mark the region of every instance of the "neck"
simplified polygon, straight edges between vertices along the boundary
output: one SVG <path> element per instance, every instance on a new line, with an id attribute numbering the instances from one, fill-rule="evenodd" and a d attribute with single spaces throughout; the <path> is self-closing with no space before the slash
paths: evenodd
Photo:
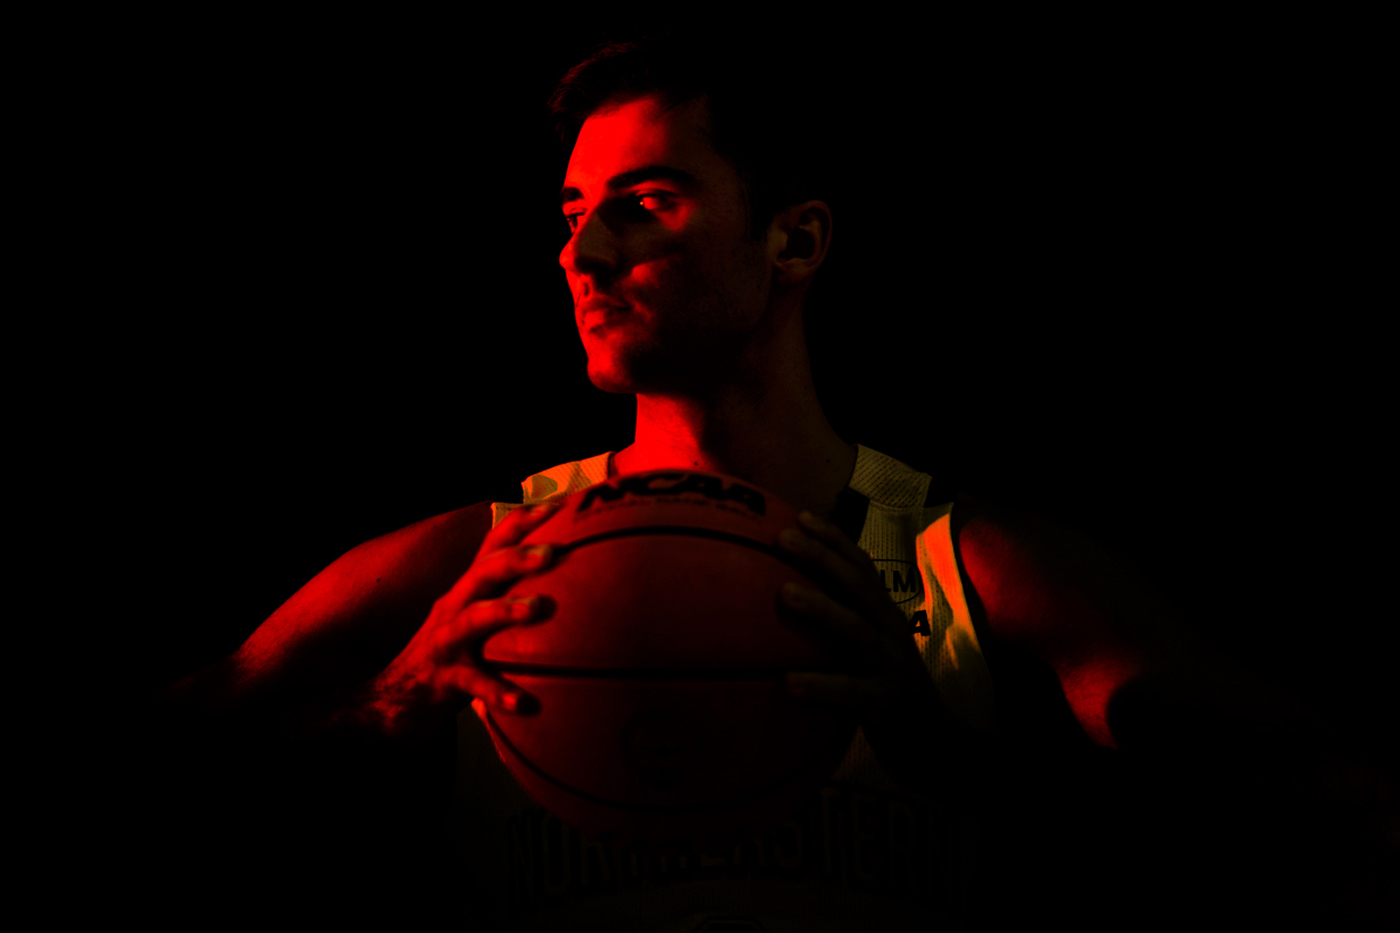
<path id="1" fill-rule="evenodd" d="M 807 509 L 824 518 L 831 518 L 839 492 L 848 485 L 856 460 L 856 447 L 837 436 L 817 401 L 804 343 L 786 356 L 785 365 L 772 365 L 775 356 L 768 356 L 768 365 L 743 368 L 748 378 L 729 380 L 700 392 L 637 393 L 637 417 L 634 444 L 617 453 L 609 467 L 612 475 L 659 469 L 696 469 L 721 473 L 745 480 L 773 493 L 798 510 Z"/>

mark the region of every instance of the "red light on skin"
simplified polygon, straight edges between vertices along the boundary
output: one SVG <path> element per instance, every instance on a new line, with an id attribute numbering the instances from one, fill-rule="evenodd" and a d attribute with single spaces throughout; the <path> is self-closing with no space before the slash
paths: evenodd
<path id="1" fill-rule="evenodd" d="M 597 331 L 621 323 L 626 320 L 635 319 L 631 312 L 631 308 L 624 304 L 609 302 L 590 297 L 581 305 L 578 312 L 579 325 L 581 333 Z"/>
<path id="2" fill-rule="evenodd" d="M 590 380 L 607 392 L 632 393 L 664 388 L 663 381 L 734 353 L 735 335 L 749 332 L 767 308 L 769 272 L 764 245 L 748 236 L 741 183 L 735 171 L 714 151 L 704 132 L 706 104 L 697 100 L 666 111 L 655 98 L 645 97 L 600 110 L 585 121 L 569 161 L 560 204 L 573 235 L 559 256 L 575 302 L 576 323 L 587 354 Z"/>
<path id="3" fill-rule="evenodd" d="M 1141 619 L 1148 627 L 1157 623 L 1158 607 L 1138 602 L 1123 585 L 1119 569 L 1104 562 L 1088 542 L 980 505 L 979 512 L 963 526 L 956 542 L 968 579 L 985 612 L 988 625 L 999 639 L 1032 652 L 1053 668 L 1072 711 L 1089 737 L 1099 745 L 1117 749 L 1120 743 L 1109 726 L 1109 706 L 1120 690 L 1142 676 L 1149 666 L 1148 652 L 1141 643 L 1148 629 L 1130 620 Z M 1164 639 L 1158 638 L 1157 663 L 1169 660 L 1159 647 Z M 1105 594 L 1116 596 L 1122 605 L 1111 605 Z"/>
<path id="4" fill-rule="evenodd" d="M 749 200 L 736 168 L 712 148 L 707 101 L 701 98 L 667 110 L 656 98 L 644 97 L 604 107 L 584 121 L 572 152 L 561 192 L 561 209 L 573 235 L 558 256 L 575 302 L 576 320 L 591 382 L 603 391 L 637 395 L 636 443 L 617 454 L 615 465 L 625 473 L 680 465 L 743 476 L 800 506 L 828 515 L 854 463 L 855 449 L 837 437 L 822 414 L 812 386 L 801 312 L 807 287 L 830 242 L 830 211 L 822 201 L 793 205 L 770 220 L 765 230 L 750 229 Z"/>

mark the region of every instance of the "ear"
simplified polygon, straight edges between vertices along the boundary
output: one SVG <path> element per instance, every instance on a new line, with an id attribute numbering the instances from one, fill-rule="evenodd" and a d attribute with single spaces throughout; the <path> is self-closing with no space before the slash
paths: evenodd
<path id="1" fill-rule="evenodd" d="M 776 215 L 769 229 L 769 246 L 773 256 L 775 281 L 794 285 L 809 280 L 824 259 L 830 244 L 832 224 L 829 206 L 821 201 L 806 201 L 788 208 Z"/>

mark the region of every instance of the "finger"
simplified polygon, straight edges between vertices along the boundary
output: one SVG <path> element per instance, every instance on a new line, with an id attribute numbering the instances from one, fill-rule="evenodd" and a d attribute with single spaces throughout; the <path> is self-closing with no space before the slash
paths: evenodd
<path id="1" fill-rule="evenodd" d="M 840 603 L 821 591 L 790 582 L 780 589 L 780 596 L 784 604 L 800 615 L 807 624 L 817 626 L 865 652 L 869 656 L 876 654 L 882 645 L 880 633 L 858 613 Z"/>
<path id="2" fill-rule="evenodd" d="M 885 596 L 884 586 L 872 562 L 866 557 L 863 567 L 839 553 L 824 542 L 797 529 L 786 529 L 777 536 L 779 545 L 814 568 L 813 578 L 824 585 L 829 582 L 856 602 L 874 608 L 879 598 Z"/>
<path id="3" fill-rule="evenodd" d="M 529 595 L 475 601 L 469 604 L 454 618 L 437 630 L 434 653 L 442 663 L 456 663 L 465 657 L 473 659 L 480 653 L 481 645 L 493 635 L 508 627 L 542 621 L 553 615 L 554 603 L 550 597 L 541 595 Z"/>
<path id="4" fill-rule="evenodd" d="M 469 603 L 498 596 L 524 575 L 544 569 L 553 560 L 554 548 L 547 543 L 534 545 L 505 547 L 491 553 L 479 556 L 468 570 L 438 602 L 434 609 L 454 615 Z"/>
<path id="5" fill-rule="evenodd" d="M 858 568 L 868 570 L 869 575 L 878 577 L 878 571 L 868 553 L 862 550 L 853 542 L 833 523 L 825 521 L 809 511 L 805 510 L 798 515 L 799 522 L 808 535 L 824 544 L 838 555 L 853 564 Z"/>
<path id="6" fill-rule="evenodd" d="M 538 698 L 505 679 L 468 666 L 463 665 L 444 668 L 440 675 L 440 688 L 463 697 L 469 696 L 473 698 L 472 706 L 474 710 L 478 700 L 493 713 L 513 715 L 535 715 L 541 708 Z M 476 711 L 481 716 L 481 710 Z"/>
<path id="7" fill-rule="evenodd" d="M 564 502 L 563 497 L 541 503 L 516 508 L 487 534 L 478 553 L 486 554 L 503 547 L 517 544 L 557 513 Z"/>

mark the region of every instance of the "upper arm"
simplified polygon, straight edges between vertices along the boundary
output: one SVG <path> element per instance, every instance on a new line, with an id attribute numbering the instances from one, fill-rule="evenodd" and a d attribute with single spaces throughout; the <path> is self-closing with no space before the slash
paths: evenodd
<path id="1" fill-rule="evenodd" d="M 1110 707 L 1129 685 L 1165 671 L 1180 671 L 1205 659 L 1186 631 L 1129 567 L 1085 538 L 1063 527 L 980 504 L 965 510 L 955 539 L 967 581 L 982 605 L 989 630 L 999 640 L 1033 655 L 1051 667 L 1074 715 L 1087 734 L 1098 744 L 1117 748 L 1122 738 L 1117 722 L 1110 722 Z"/>
<path id="2" fill-rule="evenodd" d="M 435 600 L 445 593 L 470 566 L 492 526 L 490 503 L 483 502 L 431 518 L 354 547 L 320 572 L 273 613 L 224 664 L 223 690 L 228 702 L 275 696 L 303 697 L 352 686 L 376 674 L 402 650 L 426 618 Z"/>

